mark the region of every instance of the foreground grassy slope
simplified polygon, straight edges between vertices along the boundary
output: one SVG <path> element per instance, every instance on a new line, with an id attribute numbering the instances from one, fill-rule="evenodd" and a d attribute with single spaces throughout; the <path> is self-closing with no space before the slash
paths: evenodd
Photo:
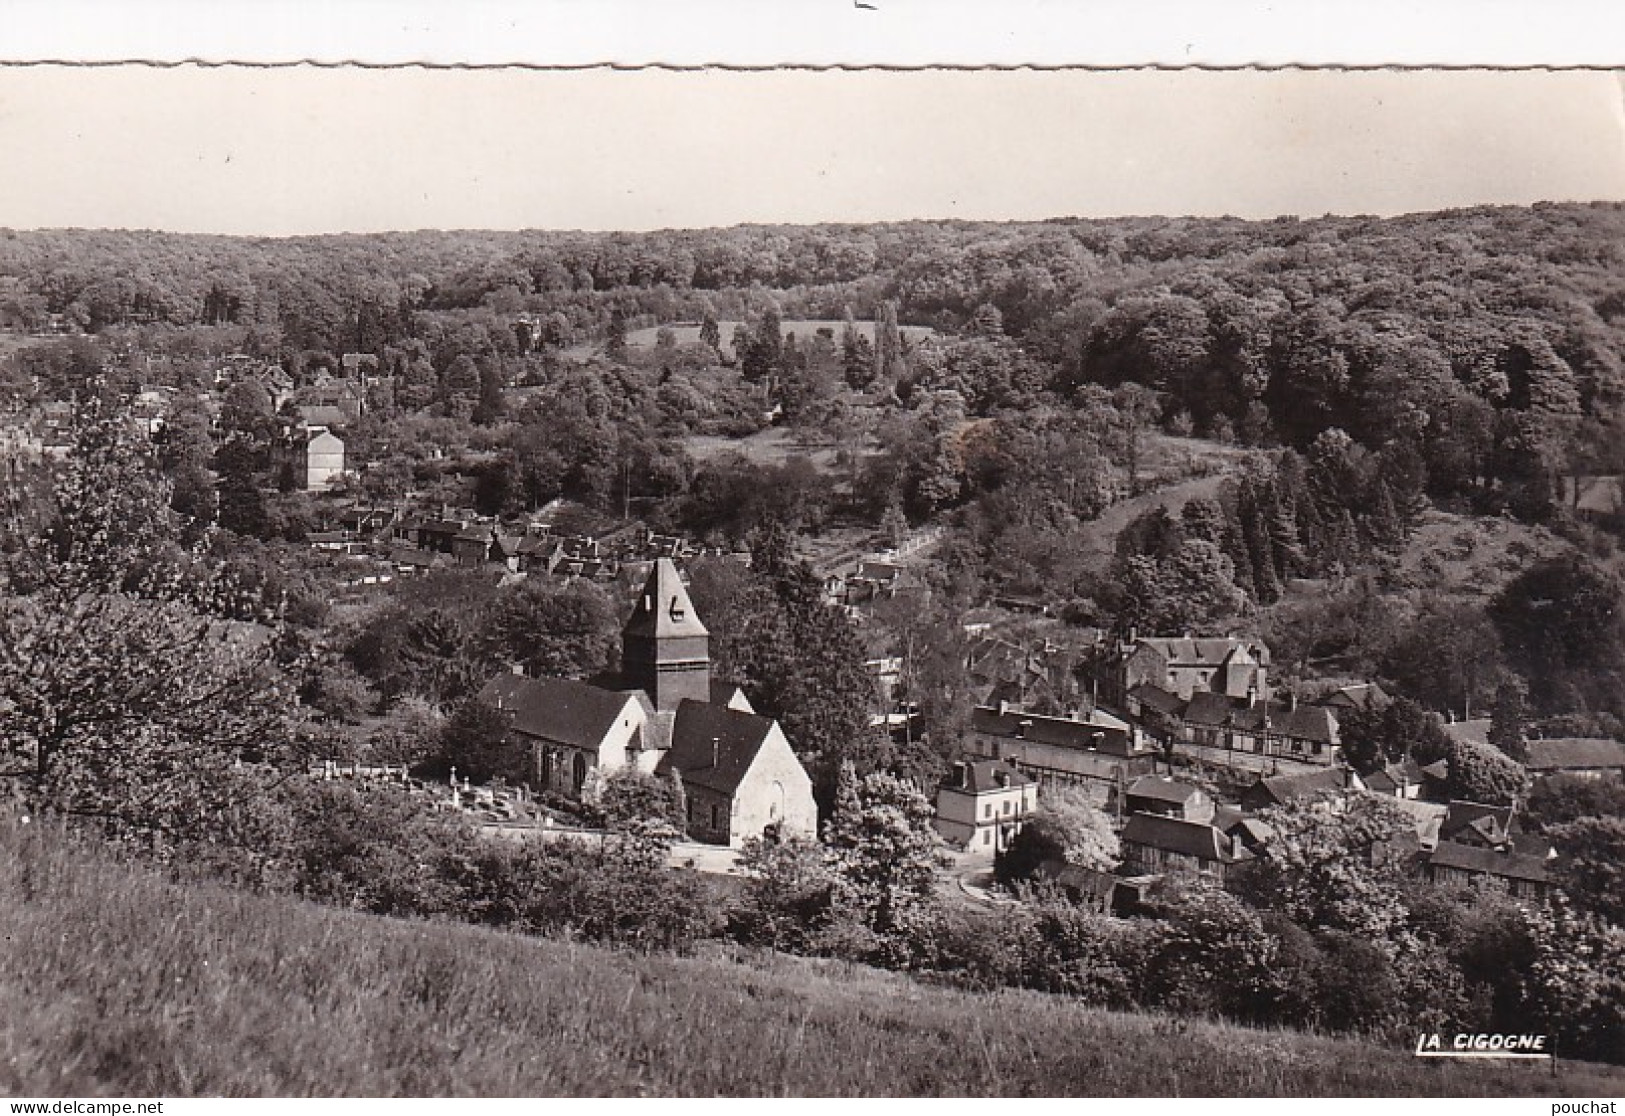
<path id="1" fill-rule="evenodd" d="M 1099 1012 L 1033 994 L 966 995 L 863 969 L 763 956 L 643 957 L 450 925 L 404 923 L 202 886 L 181 887 L 101 861 L 38 828 L 0 826 L 0 1093 L 12 1096 L 253 1094 L 384 1095 L 714 1094 L 867 1095 L 907 1094 L 1100 1095 L 1314 1094 L 1617 1095 L 1625 1091 L 1625 1072 L 1566 1064 L 1555 1079 L 1542 1069 L 1415 1062 L 1407 1053 L 1367 1045 Z"/>

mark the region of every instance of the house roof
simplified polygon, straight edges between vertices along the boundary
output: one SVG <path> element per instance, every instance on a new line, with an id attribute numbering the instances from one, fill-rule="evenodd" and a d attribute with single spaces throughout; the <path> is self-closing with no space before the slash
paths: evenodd
<path id="1" fill-rule="evenodd" d="M 1235 651 L 1245 651 L 1248 661 L 1267 664 L 1269 660 L 1268 651 L 1263 645 L 1231 638 L 1143 637 L 1136 641 L 1136 647 L 1148 647 L 1155 651 L 1172 665 L 1191 666 L 1217 666 L 1223 664 Z"/>
<path id="2" fill-rule="evenodd" d="M 1390 800 L 1392 804 L 1408 815 L 1412 819 L 1420 846 L 1424 849 L 1431 849 L 1438 843 L 1440 826 L 1447 812 L 1447 807 L 1442 804 L 1411 799 L 1397 798 Z"/>
<path id="3" fill-rule="evenodd" d="M 513 713 L 513 729 L 527 735 L 578 748 L 596 749 L 633 698 L 630 694 L 603 690 L 583 682 L 552 678 L 531 678 L 509 673 L 493 678 L 479 694 L 482 702 Z"/>
<path id="4" fill-rule="evenodd" d="M 1443 730 L 1447 736 L 1453 740 L 1487 745 L 1491 721 L 1487 718 L 1480 718 L 1455 722 L 1448 722 L 1442 725 Z"/>
<path id="5" fill-rule="evenodd" d="M 1151 684 L 1143 683 L 1129 689 L 1129 696 L 1140 702 L 1144 706 L 1168 716 L 1177 717 L 1185 710 L 1186 702 L 1176 694 Z"/>
<path id="6" fill-rule="evenodd" d="M 1235 860 L 1230 839 L 1221 831 L 1209 824 L 1153 814 L 1138 813 L 1131 815 L 1121 834 L 1123 844 L 1136 844 L 1211 862 L 1226 863 Z"/>
<path id="7" fill-rule="evenodd" d="M 647 638 L 702 637 L 708 635 L 708 631 L 698 617 L 675 564 L 668 557 L 656 560 L 624 630 L 624 635 Z"/>
<path id="8" fill-rule="evenodd" d="M 1491 844 L 1500 844 L 1508 838 L 1513 810 L 1511 806 L 1498 806 L 1461 800 L 1452 800 L 1448 805 L 1446 816 L 1440 826 L 1440 838 L 1447 840 L 1467 829 L 1472 829 Z"/>
<path id="9" fill-rule="evenodd" d="M 1446 840 L 1440 841 L 1428 860 L 1430 867 L 1444 867 L 1469 872 L 1547 884 L 1551 880 L 1547 858 L 1514 852 L 1503 852 L 1493 849 L 1459 844 Z"/>
<path id="10" fill-rule="evenodd" d="M 1233 723 L 1237 729 L 1255 731 L 1266 730 L 1271 734 L 1328 745 L 1334 743 L 1336 732 L 1336 722 L 1331 710 L 1323 707 L 1304 705 L 1295 707 L 1270 703 L 1238 708 L 1234 714 Z"/>
<path id="11" fill-rule="evenodd" d="M 961 786 L 952 782 L 953 775 L 949 776 L 949 781 L 942 784 L 942 789 L 960 793 L 981 794 L 1021 787 L 1035 783 L 1035 780 L 1007 764 L 994 760 L 985 760 L 964 763 L 965 785 Z M 1004 784 L 999 782 L 1001 775 L 1005 780 Z"/>
<path id="12" fill-rule="evenodd" d="M 1391 697 L 1376 683 L 1369 682 L 1343 686 L 1327 694 L 1319 700 L 1318 704 L 1337 707 L 1367 709 L 1385 706 L 1391 701 Z"/>
<path id="13" fill-rule="evenodd" d="M 671 736 L 671 745 L 656 769 L 663 774 L 676 768 L 685 782 L 731 796 L 748 772 L 776 723 L 773 719 L 686 699 L 677 708 Z"/>
<path id="14" fill-rule="evenodd" d="M 1064 860 L 1052 858 L 1042 861 L 1038 866 L 1035 874 L 1039 878 L 1053 883 L 1065 890 L 1078 895 L 1091 897 L 1103 902 L 1109 902 L 1120 879 L 1112 874 L 1069 863 Z"/>
<path id="15" fill-rule="evenodd" d="M 742 699 L 749 706 L 749 698 L 737 684 L 714 678 L 709 683 L 709 703 L 716 706 L 727 706 L 737 698 Z"/>
<path id="16" fill-rule="evenodd" d="M 302 422 L 311 426 L 344 426 L 348 420 L 346 415 L 337 407 L 328 405 L 300 405 L 297 410 Z"/>
<path id="17" fill-rule="evenodd" d="M 1551 738 L 1527 740 L 1528 758 L 1526 766 L 1533 771 L 1583 770 L 1601 768 L 1625 768 L 1625 744 L 1611 739 L 1579 738 Z"/>
<path id="18" fill-rule="evenodd" d="M 1247 798 L 1255 800 L 1261 799 L 1280 804 L 1332 791 L 1340 791 L 1346 787 L 1346 778 L 1341 770 L 1335 768 L 1292 775 L 1262 777 L 1244 792 Z"/>
<path id="19" fill-rule="evenodd" d="M 1219 727 L 1230 723 L 1232 716 L 1245 706 L 1245 699 L 1235 699 L 1220 693 L 1201 691 L 1195 693 L 1187 705 L 1183 715 L 1186 722 L 1190 724 Z"/>
<path id="20" fill-rule="evenodd" d="M 1127 789 L 1127 796 L 1132 797 L 1145 798 L 1168 803 L 1183 804 L 1201 795 L 1203 791 L 1197 786 L 1164 776 L 1147 775 L 1135 780 Z"/>
<path id="21" fill-rule="evenodd" d="M 1031 714 L 1018 709 L 1000 709 L 987 706 L 976 706 L 972 712 L 972 729 L 977 732 L 1012 739 L 1022 739 L 1062 747 L 1069 747 L 1084 750 L 1097 750 L 1115 740 L 1119 742 L 1114 751 L 1121 751 L 1128 738 L 1127 730 L 1110 724 L 1099 724 L 1088 721 Z"/>

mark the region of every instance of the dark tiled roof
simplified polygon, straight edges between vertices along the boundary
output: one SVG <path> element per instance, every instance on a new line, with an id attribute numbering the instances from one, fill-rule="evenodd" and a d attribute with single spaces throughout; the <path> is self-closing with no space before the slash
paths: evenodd
<path id="1" fill-rule="evenodd" d="M 1527 740 L 1528 758 L 1527 766 L 1533 771 L 1558 771 L 1568 769 L 1625 768 L 1625 744 L 1609 739 L 1570 738 Z"/>
<path id="2" fill-rule="evenodd" d="M 655 561 L 623 634 L 631 637 L 660 638 L 701 637 L 709 634 L 696 612 L 676 566 L 670 559 L 662 558 Z"/>
<path id="3" fill-rule="evenodd" d="M 1235 699 L 1223 694 L 1202 691 L 1195 693 L 1184 711 L 1184 720 L 1190 724 L 1218 727 L 1226 725 L 1241 710 L 1247 705 L 1243 699 Z"/>
<path id="4" fill-rule="evenodd" d="M 1266 729 L 1269 733 L 1294 739 L 1330 745 L 1335 737 L 1336 721 L 1329 709 L 1306 705 L 1295 708 L 1271 703 L 1267 708 L 1263 705 L 1239 708 L 1234 715 L 1234 724 L 1238 729 L 1257 731 Z"/>
<path id="5" fill-rule="evenodd" d="M 1152 814 L 1136 813 L 1130 817 L 1121 834 L 1123 844 L 1134 844 L 1192 857 L 1209 862 L 1228 863 L 1234 860 L 1229 839 L 1213 825 Z"/>
<path id="6" fill-rule="evenodd" d="M 1367 709 L 1387 705 L 1392 699 L 1377 683 L 1364 683 L 1344 686 L 1324 696 L 1317 704 L 1338 707 Z"/>
<path id="7" fill-rule="evenodd" d="M 1457 722 L 1445 723 L 1442 727 L 1447 736 L 1454 740 L 1483 744 L 1487 744 L 1491 721 L 1487 718 L 1482 718 Z"/>
<path id="8" fill-rule="evenodd" d="M 347 417 L 339 408 L 325 405 L 306 405 L 298 407 L 298 412 L 302 421 L 309 425 L 332 426 L 344 426 L 348 421 Z"/>
<path id="9" fill-rule="evenodd" d="M 1032 778 L 1004 763 L 992 759 L 965 763 L 965 785 L 961 786 L 953 782 L 953 776 L 949 775 L 949 781 L 943 784 L 945 789 L 972 794 L 979 794 L 1025 786 L 1036 782 Z M 1001 775 L 1006 779 L 1002 785 L 998 779 Z"/>
<path id="10" fill-rule="evenodd" d="M 1547 860 L 1542 857 L 1459 844 L 1449 841 L 1441 841 L 1429 858 L 1429 867 L 1442 867 L 1538 883 L 1550 883 L 1551 879 Z"/>
<path id="11" fill-rule="evenodd" d="M 1199 787 L 1164 776 L 1143 776 L 1130 785 L 1127 790 L 1128 797 L 1147 798 L 1168 803 L 1183 804 L 1202 793 Z"/>
<path id="12" fill-rule="evenodd" d="M 996 708 L 979 706 L 972 710 L 972 729 L 985 734 L 1014 739 L 1021 739 L 1063 747 L 1121 752 L 1127 747 L 1127 734 L 1122 730 L 1067 718 L 1049 717 L 1013 710 L 1000 711 Z"/>
<path id="13" fill-rule="evenodd" d="M 1454 800 L 1449 803 L 1447 813 L 1440 827 L 1440 837 L 1447 840 L 1464 829 L 1472 828 L 1492 844 L 1498 844 L 1506 840 L 1510 829 L 1513 810 L 1512 806 L 1497 806 L 1461 800 Z"/>
<path id="14" fill-rule="evenodd" d="M 530 678 L 512 674 L 502 674 L 491 680 L 481 692 L 480 699 L 486 704 L 513 711 L 513 729 L 528 735 L 578 748 L 596 749 L 628 704 L 631 695 L 600 689 L 583 682 L 551 678 Z"/>
<path id="15" fill-rule="evenodd" d="M 1177 717 L 1184 711 L 1186 702 L 1176 694 L 1150 684 L 1140 684 L 1129 690 L 1129 696 L 1140 702 L 1144 706 L 1168 716 Z"/>
<path id="16" fill-rule="evenodd" d="M 657 769 L 662 775 L 676 768 L 685 782 L 727 795 L 733 794 L 755 760 L 775 723 L 772 719 L 691 700 L 683 700 L 677 709 L 671 735 L 671 747 L 662 758 Z"/>
<path id="17" fill-rule="evenodd" d="M 1172 665 L 1219 666 L 1235 651 L 1250 647 L 1255 649 L 1254 657 L 1267 665 L 1269 652 L 1259 644 L 1225 638 L 1146 637 L 1138 640 L 1138 645 L 1150 647 Z"/>
<path id="18" fill-rule="evenodd" d="M 421 550 L 409 548 L 395 548 L 390 553 L 388 560 L 392 564 L 400 566 L 418 566 L 427 567 L 434 563 L 434 555 Z"/>
<path id="19" fill-rule="evenodd" d="M 709 703 L 718 706 L 725 706 L 732 700 L 737 692 L 743 694 L 742 688 L 736 684 L 714 678 L 709 683 Z"/>
<path id="20" fill-rule="evenodd" d="M 1040 863 L 1035 873 L 1039 879 L 1048 881 L 1075 895 L 1094 899 L 1103 904 L 1109 905 L 1118 882 L 1118 877 L 1058 859 L 1049 859 Z"/>
<path id="21" fill-rule="evenodd" d="M 1344 773 L 1336 769 L 1325 770 L 1292 775 L 1264 777 L 1247 789 L 1243 795 L 1244 800 L 1251 802 L 1266 802 L 1280 804 L 1325 793 L 1344 789 L 1347 785 Z"/>

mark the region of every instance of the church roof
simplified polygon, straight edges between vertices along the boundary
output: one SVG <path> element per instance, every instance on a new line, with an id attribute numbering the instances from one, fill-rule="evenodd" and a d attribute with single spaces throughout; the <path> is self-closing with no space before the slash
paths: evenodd
<path id="1" fill-rule="evenodd" d="M 709 633 L 700 620 L 674 563 L 668 557 L 656 560 L 624 630 L 626 636 L 650 638 L 704 637 Z"/>
<path id="2" fill-rule="evenodd" d="M 597 749 L 631 699 L 632 695 L 602 689 L 583 682 L 553 678 L 531 678 L 513 674 L 501 674 L 489 682 L 480 693 L 481 702 L 512 713 L 514 729 L 527 735 L 579 748 Z"/>
<path id="3" fill-rule="evenodd" d="M 656 769 L 663 774 L 674 768 L 680 772 L 684 782 L 729 795 L 737 790 L 776 723 L 773 719 L 691 700 L 684 700 L 678 707 L 672 729 L 671 746 Z"/>

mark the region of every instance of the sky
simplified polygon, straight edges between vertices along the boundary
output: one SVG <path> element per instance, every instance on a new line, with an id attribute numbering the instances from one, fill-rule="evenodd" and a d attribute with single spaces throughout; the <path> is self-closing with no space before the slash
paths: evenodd
<path id="1" fill-rule="evenodd" d="M 1598 71 L 1049 71 L 575 71 L 316 68 L 31 66 L 0 68 L 0 224 L 13 228 L 104 227 L 263 235 L 439 228 L 633 229 L 921 218 L 1032 219 L 1063 216 L 1387 214 L 1488 203 L 1625 199 L 1625 102 L 1617 75 Z"/>

